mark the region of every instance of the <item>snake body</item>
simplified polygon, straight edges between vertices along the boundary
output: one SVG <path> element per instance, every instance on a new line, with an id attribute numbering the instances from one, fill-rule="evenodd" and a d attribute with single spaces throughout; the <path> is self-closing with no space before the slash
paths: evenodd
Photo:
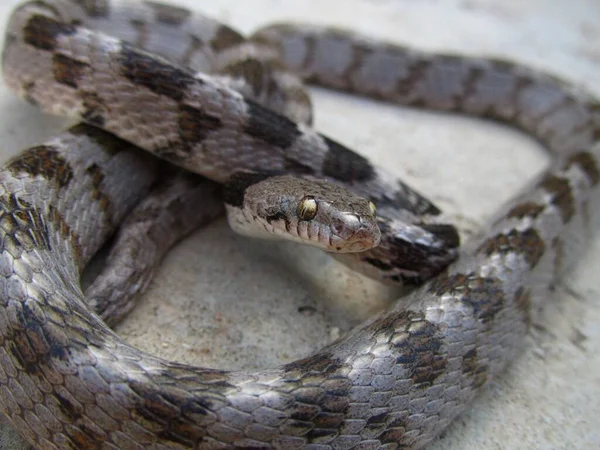
<path id="1" fill-rule="evenodd" d="M 359 326 L 342 339 L 308 357 L 271 370 L 229 372 L 174 364 L 134 349 L 118 337 L 87 306 L 79 284 L 79 271 L 155 179 L 156 163 L 134 147 L 81 125 L 7 163 L 0 174 L 2 253 L 0 311 L 0 407 L 22 434 L 39 449 L 72 448 L 198 448 L 419 449 L 436 437 L 518 353 L 529 326 L 547 300 L 554 280 L 573 266 L 598 222 L 600 169 L 600 108 L 596 99 L 552 77 L 502 61 L 424 54 L 335 30 L 286 25 L 269 27 L 253 36 L 257 43 L 275 45 L 287 65 L 315 82 L 397 102 L 493 118 L 512 123 L 542 140 L 555 158 L 550 168 L 498 213 L 483 236 L 466 244 L 455 263 L 411 294 L 403 306 L 396 304 Z M 208 77 L 172 79 L 178 72 L 159 59 L 156 63 L 113 40 L 108 57 L 98 54 L 98 38 L 75 24 L 49 20 L 63 2 L 35 1 L 33 15 L 22 8 L 11 23 L 4 58 L 6 83 L 46 109 L 75 109 L 82 118 L 187 167 L 198 161 L 214 173 L 219 164 L 217 148 L 240 147 L 250 165 L 264 156 L 244 153 L 284 141 L 288 150 L 293 137 L 319 146 L 322 139 L 306 127 L 293 126 L 282 116 L 267 112 Z M 165 104 L 159 119 L 180 124 L 181 133 L 144 114 L 154 108 L 135 108 L 117 99 L 129 93 L 118 89 L 85 97 L 91 79 L 130 86 L 137 104 Z M 66 3 L 70 9 L 84 11 L 96 21 L 107 15 L 113 2 Z M 158 15 L 175 27 L 184 27 L 188 16 L 176 9 L 160 5 Z M 201 147 L 167 145 L 166 138 L 178 144 L 182 133 Z M 38 63 L 25 74 L 18 63 L 36 55 Z M 352 174 L 364 174 L 364 161 L 351 157 Z M 142 68 L 159 68 L 160 81 L 143 77 Z M 194 118 L 180 114 L 186 104 L 198 110 Z M 314 155 L 308 143 L 295 161 Z M 269 114 L 267 122 L 248 111 Z M 88 69 L 95 62 L 108 71 Z M 216 118 L 228 126 L 216 130 Z M 369 180 L 357 189 L 367 193 Z M 399 188 L 395 181 L 386 186 L 376 188 Z M 348 154 L 331 143 L 335 153 Z M 254 145 L 262 132 L 262 146 Z"/>

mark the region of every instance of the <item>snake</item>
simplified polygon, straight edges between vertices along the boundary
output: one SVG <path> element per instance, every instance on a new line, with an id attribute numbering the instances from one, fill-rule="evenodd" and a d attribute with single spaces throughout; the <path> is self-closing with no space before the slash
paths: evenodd
<path id="1" fill-rule="evenodd" d="M 502 373 L 522 348 L 524 337 L 546 302 L 556 281 L 576 265 L 598 223 L 600 168 L 600 103 L 592 95 L 556 77 L 503 60 L 426 53 L 332 28 L 298 24 L 269 25 L 249 38 L 278 56 L 285 68 L 310 82 L 399 104 L 488 118 L 515 126 L 544 143 L 553 159 L 549 168 L 499 210 L 483 234 L 463 244 L 457 259 L 405 297 L 349 332 L 346 336 L 305 358 L 274 368 L 255 371 L 226 371 L 171 363 L 131 347 L 112 331 L 89 306 L 78 282 L 81 269 L 153 183 L 158 163 L 138 147 L 191 170 L 197 162 L 208 177 L 223 183 L 218 166 L 259 169 L 254 162 L 269 159 L 266 152 L 289 157 L 274 163 L 278 169 L 288 164 L 307 172 L 305 161 L 316 157 L 316 167 L 334 167 L 339 179 L 385 212 L 401 185 L 341 145 L 294 121 L 229 88 L 227 80 L 196 74 L 90 29 L 85 24 L 126 17 L 137 32 L 136 46 L 149 48 L 153 38 L 146 24 L 149 17 L 165 29 L 185 29 L 192 17 L 187 10 L 147 1 L 140 7 L 119 10 L 117 1 L 35 1 L 19 7 L 9 23 L 2 64 L 6 83 L 27 100 L 50 112 L 76 114 L 76 118 L 114 134 L 124 142 L 88 125 L 78 125 L 7 163 L 0 173 L 0 229 L 2 238 L 0 316 L 0 410 L 35 448 L 175 449 L 179 448 L 418 449 L 435 439 L 489 382 Z M 218 27 L 207 22 L 206 39 L 224 52 L 221 41 L 239 40 L 230 29 Z M 190 62 L 202 41 L 189 38 L 181 52 Z M 397 260 L 367 261 L 389 274 Z M 404 206 L 425 203 L 419 196 L 409 194 Z M 192 186 L 205 186 L 198 178 L 186 179 Z M 436 232 L 436 222 L 420 224 Z M 129 16 L 150 9 L 150 16 Z M 447 237 L 447 227 L 438 236 Z"/>

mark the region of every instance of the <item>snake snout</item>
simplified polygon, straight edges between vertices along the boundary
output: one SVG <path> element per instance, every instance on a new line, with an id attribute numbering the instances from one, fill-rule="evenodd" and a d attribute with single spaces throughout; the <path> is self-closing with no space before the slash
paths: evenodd
<path id="1" fill-rule="evenodd" d="M 371 249 L 379 244 L 381 237 L 381 233 L 374 217 L 365 217 L 349 213 L 343 215 L 342 219 L 331 225 L 331 232 L 336 242 L 335 251 L 342 253 L 362 252 Z"/>

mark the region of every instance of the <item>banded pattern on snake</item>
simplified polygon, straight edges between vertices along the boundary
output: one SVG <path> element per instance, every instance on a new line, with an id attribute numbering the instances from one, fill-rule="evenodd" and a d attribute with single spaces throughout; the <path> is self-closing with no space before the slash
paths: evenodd
<path id="1" fill-rule="evenodd" d="M 537 189 L 514 204 L 504 220 L 498 220 L 482 243 L 471 244 L 450 271 L 414 294 L 408 310 L 392 310 L 352 333 L 349 337 L 312 358 L 259 374 L 234 374 L 186 369 L 144 356 L 144 381 L 154 377 L 164 382 L 180 378 L 178 386 L 162 386 L 160 391 L 144 391 L 145 402 L 137 411 L 139 420 L 149 426 L 159 411 L 173 418 L 157 437 L 135 435 L 143 439 L 162 439 L 165 445 L 197 441 L 209 449 L 234 438 L 237 445 L 258 446 L 263 442 L 290 448 L 306 444 L 347 448 L 377 448 L 384 442 L 390 449 L 397 445 L 416 448 L 431 439 L 454 416 L 487 380 L 497 373 L 516 350 L 526 326 L 527 310 L 538 307 L 556 265 L 567 264 L 560 248 L 570 248 L 573 236 L 569 232 L 585 230 L 594 220 L 593 198 L 587 196 L 598 181 L 597 159 L 598 147 L 593 139 L 598 135 L 593 101 L 558 90 L 551 79 L 541 76 L 532 82 L 515 85 L 511 102 L 522 101 L 519 118 L 528 118 L 527 128 L 548 139 L 554 150 L 578 150 L 559 163 L 537 185 Z M 119 368 L 118 361 L 77 361 L 88 382 L 95 367 Z M 64 428 L 89 444 L 81 430 L 92 409 L 78 409 L 77 426 Z M 106 340 L 125 352 L 128 348 L 106 330 L 85 337 Z M 491 70 L 503 70 L 508 84 L 527 75 L 514 76 L 510 65 L 483 65 Z M 127 437 L 121 431 L 126 425 L 118 424 L 123 428 L 105 434 L 120 446 L 127 446 Z M 102 389 L 100 377 L 126 375 L 122 372 L 99 372 L 94 389 Z M 542 102 L 551 92 L 564 101 L 554 110 L 555 104 Z M 133 379 L 129 389 L 140 390 L 154 387 Z M 97 403 L 103 392 L 88 392 L 103 412 L 108 405 Z M 35 310 L 23 309 L 22 319 L 39 318 Z M 50 427 L 47 433 L 57 439 L 66 439 L 66 435 Z M 32 375 L 22 371 L 15 378 L 25 385 Z M 485 80 L 486 70 L 474 77 L 474 89 Z M 542 104 L 540 116 L 528 109 L 536 100 Z M 84 314 L 67 327 L 87 326 Z M 491 113 L 518 114 L 508 103 L 508 112 L 491 107 Z M 132 365 L 139 355 L 130 353 L 121 355 Z M 49 405 L 57 405 L 57 397 L 43 392 Z M 205 428 L 194 428 L 188 420 L 204 420 Z M 43 435 L 38 438 L 38 445 L 52 447 Z M 546 82 L 545 91 L 535 96 L 540 81 Z M 86 356 L 70 346 L 68 352 L 82 358 Z M 30 333 L 44 332 L 46 326 L 32 327 Z M 13 421 L 26 411 L 11 410 Z M 36 354 L 28 353 L 23 361 L 15 361 L 17 366 Z M 474 90 L 470 92 L 474 99 L 484 93 Z M 18 334 L 18 321 L 9 323 Z M 194 384 L 202 374 L 205 378 L 199 386 Z M 18 270 L 9 279 L 24 275 Z M 38 334 L 27 334 L 38 343 Z M 14 382 L 12 395 L 19 398 Z M 575 128 L 567 119 L 578 120 Z M 85 427 L 88 434 L 100 432 Z M 90 241 L 83 232 L 82 243 Z M 24 301 L 28 308 L 36 304 Z M 532 95 L 530 104 L 525 94 Z"/>

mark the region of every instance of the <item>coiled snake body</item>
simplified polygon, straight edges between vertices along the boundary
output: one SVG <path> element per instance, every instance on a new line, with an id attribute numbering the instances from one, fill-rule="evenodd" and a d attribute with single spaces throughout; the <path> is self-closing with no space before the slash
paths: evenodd
<path id="1" fill-rule="evenodd" d="M 132 148 L 124 152 L 108 135 L 80 126 L 8 163 L 0 174 L 2 252 L 0 312 L 0 406 L 25 437 L 38 448 L 420 448 L 433 439 L 517 353 L 532 316 L 543 306 L 553 280 L 571 266 L 583 244 L 581 236 L 591 233 L 597 224 L 600 144 L 600 109 L 596 100 L 555 79 L 506 62 L 424 54 L 374 42 L 338 31 L 304 26 L 273 26 L 255 33 L 256 42 L 275 44 L 288 67 L 315 82 L 401 103 L 460 112 L 510 122 L 539 138 L 556 158 L 551 168 L 498 215 L 482 238 L 467 244 L 454 264 L 410 295 L 407 306 L 393 306 L 318 353 L 278 368 L 254 372 L 228 372 L 184 366 L 155 358 L 127 345 L 90 311 L 79 286 L 79 271 L 153 181 L 155 163 Z M 243 161 L 267 160 L 261 149 L 273 146 L 291 162 L 319 156 L 311 147 L 323 145 L 316 134 L 256 105 L 206 77 L 194 81 L 180 70 L 115 41 L 104 41 L 79 26 L 82 18 L 65 14 L 77 11 L 93 22 L 107 16 L 114 3 L 36 1 L 20 9 L 12 18 L 3 59 L 6 82 L 31 101 L 55 112 L 72 112 L 140 146 L 189 168 L 199 162 L 218 181 L 219 152 L 240 146 Z M 372 168 L 365 177 L 366 161 L 350 158 L 350 170 L 361 194 L 377 180 L 377 189 L 398 187 Z M 165 26 L 185 27 L 189 17 L 182 10 L 146 3 Z M 324 162 L 344 167 L 346 149 L 328 140 Z M 214 26 L 207 36 L 218 47 L 233 35 Z M 136 42 L 151 47 L 151 35 L 142 33 L 147 42 Z M 94 85 L 109 85 L 105 92 L 95 91 Z"/>

